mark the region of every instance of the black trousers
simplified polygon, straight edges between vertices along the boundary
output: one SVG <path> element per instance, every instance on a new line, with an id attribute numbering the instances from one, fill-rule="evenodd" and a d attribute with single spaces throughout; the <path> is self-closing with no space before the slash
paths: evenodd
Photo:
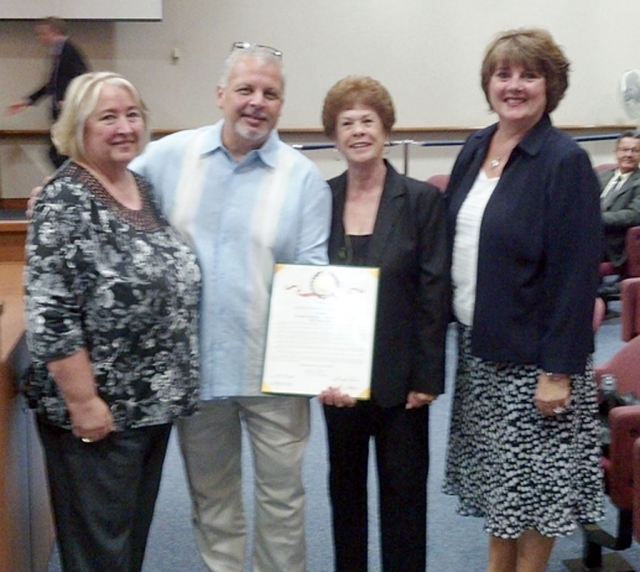
<path id="1" fill-rule="evenodd" d="M 161 474 L 171 428 L 170 423 L 113 433 L 103 440 L 92 443 L 84 443 L 69 431 L 38 421 L 38 427 L 45 454 L 57 538 L 64 572 L 137 572 L 141 570 L 149 530 L 160 483 Z"/>
<path id="2" fill-rule="evenodd" d="M 353 408 L 324 407 L 328 435 L 330 467 L 329 481 L 335 553 L 335 572 L 366 572 L 368 547 L 367 478 L 369 441 L 373 436 L 375 445 L 380 501 L 380 523 L 382 566 L 383 572 L 424 572 L 426 565 L 426 491 L 429 462 L 428 439 L 429 407 L 407 411 L 403 406 L 382 408 L 370 402 L 360 402 Z"/>

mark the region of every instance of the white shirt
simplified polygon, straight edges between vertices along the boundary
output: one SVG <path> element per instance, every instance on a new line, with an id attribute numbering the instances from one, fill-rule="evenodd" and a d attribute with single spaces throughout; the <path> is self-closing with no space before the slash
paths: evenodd
<path id="1" fill-rule="evenodd" d="M 453 308 L 456 318 L 464 325 L 471 326 L 473 321 L 477 275 L 478 250 L 481 224 L 485 209 L 491 196 L 497 185 L 499 178 L 488 179 L 482 168 L 458 212 L 453 249 L 452 271 L 453 291 Z"/>

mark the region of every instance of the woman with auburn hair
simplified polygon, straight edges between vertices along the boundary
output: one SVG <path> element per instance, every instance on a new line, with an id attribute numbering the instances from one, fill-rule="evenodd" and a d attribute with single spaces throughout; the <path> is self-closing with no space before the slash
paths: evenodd
<path id="1" fill-rule="evenodd" d="M 459 514 L 483 517 L 490 537 L 488 572 L 544 572 L 556 537 L 572 533 L 577 522 L 590 523 L 602 518 L 602 484 L 595 386 L 591 355 L 594 348 L 592 322 L 601 253 L 600 232 L 599 185 L 587 154 L 569 137 L 553 127 L 549 117 L 567 90 L 569 62 L 548 32 L 538 29 L 522 29 L 501 33 L 489 46 L 482 65 L 482 86 L 491 110 L 497 114 L 498 122 L 470 136 L 455 162 L 446 194 L 452 250 L 453 312 L 458 324 L 458 362 L 444 490 L 459 497 Z"/>
<path id="2" fill-rule="evenodd" d="M 426 565 L 426 488 L 429 459 L 428 421 L 430 404 L 444 389 L 444 350 L 449 311 L 449 264 L 444 203 L 437 188 L 399 174 L 382 155 L 396 117 L 389 92 L 376 80 L 352 75 L 337 82 L 326 95 L 322 116 L 324 129 L 347 161 L 347 172 L 329 182 L 333 196 L 333 214 L 329 248 L 330 263 L 336 264 L 379 267 L 380 274 L 370 401 L 358 401 L 330 387 L 318 397 L 324 405 L 329 447 L 330 482 L 336 572 L 366 572 L 368 551 L 367 483 L 369 441 L 374 438 L 379 487 L 382 569 L 386 572 L 423 572 Z"/>

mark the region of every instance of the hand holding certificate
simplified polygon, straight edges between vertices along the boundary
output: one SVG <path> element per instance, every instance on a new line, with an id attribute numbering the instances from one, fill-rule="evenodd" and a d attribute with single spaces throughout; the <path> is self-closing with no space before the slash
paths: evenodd
<path id="1" fill-rule="evenodd" d="M 369 399 L 379 272 L 377 268 L 339 266 L 317 266 L 277 264 L 272 291 L 262 388 L 262 392 L 314 396 L 331 387 L 358 399 Z"/>

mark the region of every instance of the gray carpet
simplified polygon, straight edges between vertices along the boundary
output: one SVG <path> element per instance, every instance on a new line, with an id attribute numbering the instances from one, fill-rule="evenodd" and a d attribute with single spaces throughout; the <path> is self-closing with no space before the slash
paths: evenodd
<path id="1" fill-rule="evenodd" d="M 431 463 L 429 487 L 428 532 L 428 569 L 433 572 L 485 572 L 487 537 L 483 531 L 481 520 L 461 517 L 455 514 L 456 499 L 440 493 L 442 480 L 451 395 L 451 387 L 455 354 L 454 343 L 449 343 L 448 392 L 432 406 L 431 425 Z M 207 572 L 197 553 L 190 527 L 188 495 L 184 481 L 180 456 L 174 439 L 172 439 L 148 546 L 144 572 Z M 305 460 L 305 483 L 307 495 L 308 572 L 332 572 L 332 548 L 326 480 L 327 465 L 324 427 L 320 407 L 312 401 L 312 433 Z M 619 318 L 610 318 L 604 322 L 597 335 L 595 362 L 601 363 L 621 347 Z M 549 572 L 566 572 L 567 568 L 563 561 L 581 558 L 582 538 L 580 532 L 557 542 L 548 568 Z M 376 514 L 376 480 L 371 479 L 370 502 L 371 509 L 370 572 L 380 572 Z M 640 570 L 640 547 L 634 546 L 621 554 L 631 565 Z M 251 491 L 250 458 L 245 445 L 245 496 L 250 500 Z M 615 531 L 615 512 L 610 508 L 604 526 L 611 532 Z M 60 572 L 60 566 L 55 551 L 47 572 Z M 248 513 L 251 519 L 251 507 L 249 502 Z"/>

